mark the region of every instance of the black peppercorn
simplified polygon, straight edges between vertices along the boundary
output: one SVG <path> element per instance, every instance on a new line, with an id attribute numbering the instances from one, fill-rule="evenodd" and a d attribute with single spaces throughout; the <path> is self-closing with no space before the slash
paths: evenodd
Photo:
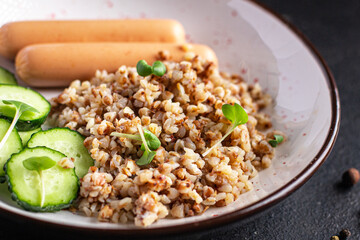
<path id="1" fill-rule="evenodd" d="M 345 240 L 349 238 L 351 236 L 351 232 L 347 229 L 343 229 L 343 231 L 342 229 L 339 235 L 341 240 Z"/>
<path id="2" fill-rule="evenodd" d="M 356 184 L 359 180 L 360 178 L 360 174 L 358 170 L 354 168 L 350 168 L 343 174 L 342 179 L 344 184 L 348 186 L 352 186 Z"/>

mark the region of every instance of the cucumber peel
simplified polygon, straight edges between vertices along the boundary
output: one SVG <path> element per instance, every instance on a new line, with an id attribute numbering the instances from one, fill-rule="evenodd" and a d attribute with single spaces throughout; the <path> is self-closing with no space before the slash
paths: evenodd
<path id="1" fill-rule="evenodd" d="M 4 145 L 0 151 L 0 183 L 4 182 L 5 180 L 5 173 L 3 169 L 3 167 L 6 162 L 11 156 L 14 153 L 16 153 L 20 151 L 23 147 L 20 137 L 16 129 L 13 129 L 8 138 L 5 145 Z M 1 138 L 2 140 L 5 135 L 11 124 L 7 121 L 4 119 L 0 119 L 0 140 Z"/>

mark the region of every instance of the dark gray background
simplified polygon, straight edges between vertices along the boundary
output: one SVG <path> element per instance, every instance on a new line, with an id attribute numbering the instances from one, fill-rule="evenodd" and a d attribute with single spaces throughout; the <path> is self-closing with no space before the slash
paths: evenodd
<path id="1" fill-rule="evenodd" d="M 350 167 L 360 167 L 360 143 L 359 139 L 360 129 L 360 112 L 359 108 L 360 96 L 359 92 L 360 88 L 360 0 L 340 0 L 336 1 L 324 0 L 261 0 L 260 2 L 282 15 L 308 37 L 326 60 L 335 77 L 340 92 L 342 117 L 339 135 L 333 151 L 328 159 L 308 182 L 293 194 L 256 218 L 247 222 L 238 222 L 214 229 L 187 235 L 168 236 L 164 238 L 179 239 L 199 239 L 203 240 L 218 239 L 264 239 L 268 240 L 277 239 L 328 239 L 342 229 L 347 227 L 352 233 L 351 239 L 360 239 L 360 183 L 348 191 L 339 186 L 342 173 Z M 35 225 L 30 222 L 16 222 L 4 216 L 0 216 L 0 239 L 18 239 L 22 238 L 45 239 L 101 239 L 94 236 L 71 232 Z M 151 236 L 141 238 L 148 240 Z M 126 239 L 121 236 L 117 239 Z"/>

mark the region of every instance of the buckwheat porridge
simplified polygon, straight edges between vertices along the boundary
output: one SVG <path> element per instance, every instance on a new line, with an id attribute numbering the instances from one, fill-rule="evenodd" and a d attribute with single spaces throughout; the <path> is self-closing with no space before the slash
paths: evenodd
<path id="1" fill-rule="evenodd" d="M 166 73 L 161 77 L 153 75 L 145 77 L 138 75 L 136 68 L 121 66 L 114 74 L 99 70 L 91 80 L 82 82 L 76 80 L 56 98 L 52 99 L 52 107 L 51 118 L 56 126 L 65 127 L 76 130 L 86 137 L 84 144 L 96 163 L 81 180 L 80 195 L 75 208 L 88 216 L 95 216 L 99 221 L 119 223 L 133 222 L 138 226 L 147 226 L 162 218 L 182 218 L 201 214 L 211 207 L 222 207 L 232 203 L 242 194 L 253 189 L 250 179 L 257 175 L 257 171 L 270 166 L 275 153 L 269 141 L 276 134 L 284 136 L 282 132 L 272 130 L 270 117 L 259 111 L 271 103 L 271 97 L 263 92 L 258 84 L 248 85 L 240 76 L 219 72 L 215 65 L 189 53 L 185 54 L 185 60 L 180 63 L 169 61 L 166 52 L 159 53 L 166 68 Z M 150 164 L 140 166 L 135 162 L 142 156 L 141 142 L 127 138 L 110 135 L 114 132 L 128 134 L 138 134 L 138 125 L 154 134 L 162 142 Z M 223 137 L 231 123 L 223 114 L 222 105 L 239 103 L 248 114 L 248 122 L 235 128 L 230 135 L 208 154 L 204 158 L 203 153 Z M 268 134 L 261 133 L 266 129 Z"/>

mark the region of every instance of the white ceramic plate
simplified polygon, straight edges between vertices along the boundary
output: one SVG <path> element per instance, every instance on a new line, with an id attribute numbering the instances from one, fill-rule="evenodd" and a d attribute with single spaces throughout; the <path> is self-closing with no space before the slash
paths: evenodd
<path id="1" fill-rule="evenodd" d="M 46 1 L 5 0 L 0 6 L 0 24 L 17 20 L 42 19 L 103 19 L 126 18 L 173 18 L 179 20 L 185 27 L 188 41 L 206 44 L 214 49 L 218 57 L 221 70 L 240 74 L 249 82 L 259 82 L 266 91 L 272 95 L 275 100 L 275 105 L 267 110 L 273 117 L 275 128 L 285 131 L 289 140 L 277 149 L 277 155 L 271 167 L 261 172 L 253 181 L 255 187 L 253 191 L 241 195 L 235 203 L 223 208 L 212 208 L 202 215 L 183 219 L 164 219 L 146 228 L 146 232 L 184 231 L 190 228 L 203 228 L 221 224 L 248 216 L 260 211 L 287 196 L 303 184 L 323 162 L 328 155 L 334 143 L 339 125 L 339 99 L 335 83 L 325 63 L 307 40 L 278 16 L 254 2 L 239 0 L 187 0 L 177 1 L 155 0 L 150 1 L 144 0 L 131 1 L 115 0 L 94 1 L 78 0 Z M 115 233 L 144 233 L 144 229 L 130 225 L 99 223 L 95 219 L 72 214 L 68 211 L 53 213 L 33 213 L 22 210 L 12 201 L 5 185 L 0 185 L 0 209 L 6 214 L 66 227 Z M 38 90 L 47 97 L 55 96 L 61 90 Z M 2 59 L 0 64 L 13 70 L 13 64 Z"/>

